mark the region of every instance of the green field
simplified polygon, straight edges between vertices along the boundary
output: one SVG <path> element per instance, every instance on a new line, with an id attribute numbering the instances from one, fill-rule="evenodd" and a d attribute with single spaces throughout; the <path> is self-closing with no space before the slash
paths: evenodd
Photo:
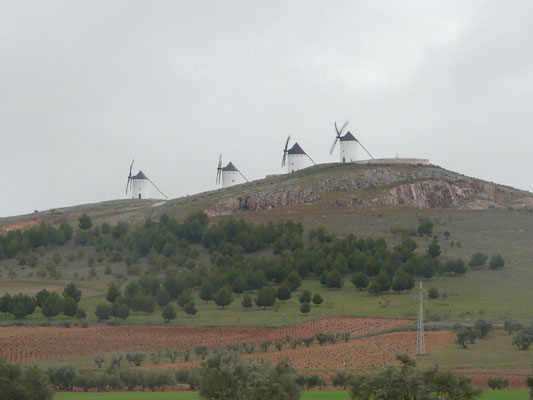
<path id="1" fill-rule="evenodd" d="M 485 339 L 478 339 L 474 345 L 468 345 L 467 350 L 454 343 L 421 357 L 417 357 L 418 364 L 423 367 L 430 367 L 437 363 L 443 368 L 456 370 L 467 369 L 490 369 L 494 370 L 503 369 L 508 370 L 517 369 L 526 370 L 526 373 L 530 373 L 533 356 L 533 351 L 531 348 L 527 350 L 523 351 L 512 345 L 512 341 L 513 335 L 509 335 L 501 329 L 493 330 Z"/>
<path id="2" fill-rule="evenodd" d="M 196 392 L 117 392 L 113 393 L 57 393 L 54 399 L 61 400 L 141 400 L 153 399 L 158 400 L 199 400 L 200 398 Z M 324 400 L 328 399 L 339 400 L 349 400 L 349 396 L 347 392 L 343 391 L 311 391 L 303 393 L 302 400 Z"/>
<path id="3" fill-rule="evenodd" d="M 149 399 L 162 400 L 196 400 L 200 399 L 196 392 L 121 392 L 117 393 L 57 393 L 54 399 L 61 400 L 143 400 Z M 509 390 L 505 391 L 486 391 L 481 395 L 480 400 L 527 400 L 528 396 L 527 391 L 523 390 Z M 349 396 L 347 392 L 343 391 L 311 391 L 303 393 L 302 400 L 324 400 L 328 399 L 337 400 L 349 400 Z"/>

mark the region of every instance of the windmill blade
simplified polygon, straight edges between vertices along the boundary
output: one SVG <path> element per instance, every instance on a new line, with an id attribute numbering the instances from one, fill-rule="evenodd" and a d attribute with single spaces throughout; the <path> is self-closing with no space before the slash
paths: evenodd
<path id="1" fill-rule="evenodd" d="M 335 140 L 330 150 L 330 155 L 331 155 L 339 138 L 339 137 L 338 135 L 335 139 Z"/>
<path id="2" fill-rule="evenodd" d="M 315 166 L 316 164 L 312 158 L 307 154 L 305 155 L 312 161 Z"/>
<path id="3" fill-rule="evenodd" d="M 249 182 L 249 180 L 244 176 L 240 170 L 238 171 L 241 176 L 247 181 L 245 182 Z"/>
<path id="4" fill-rule="evenodd" d="M 285 148 L 284 147 L 284 152 L 288 151 L 287 150 L 290 139 L 290 135 L 289 135 L 286 141 Z"/>
<path id="5" fill-rule="evenodd" d="M 219 159 L 217 169 L 216 183 L 219 184 L 221 180 L 222 162 L 222 154 L 219 154 Z"/>
<path id="6" fill-rule="evenodd" d="M 131 177 L 132 168 L 134 161 L 134 159 L 132 159 L 132 162 L 130 166 L 129 175 Z"/>
<path id="7" fill-rule="evenodd" d="M 345 121 L 345 122 L 340 130 L 340 132 L 337 126 L 336 122 L 335 120 L 334 126 L 335 124 L 335 129 L 338 137 L 340 137 L 342 133 L 342 132 L 348 124 L 348 121 Z"/>
<path id="8" fill-rule="evenodd" d="M 128 188 L 130 185 L 131 175 L 130 177 L 129 175 L 126 188 L 126 196 L 128 192 Z"/>
<path id="9" fill-rule="evenodd" d="M 289 135 L 286 141 L 285 146 L 283 152 L 282 165 L 280 166 L 284 167 L 286 162 L 287 154 L 288 150 L 288 146 L 290 139 L 290 135 Z"/>
<path id="10" fill-rule="evenodd" d="M 374 158 L 363 145 L 358 139 L 356 139 L 357 141 L 369 156 L 373 159 L 374 159 Z"/>
<path id="11" fill-rule="evenodd" d="M 167 199 L 169 198 L 162 192 L 161 191 L 150 179 L 147 180 L 157 189 L 159 193 L 165 197 Z"/>
<path id="12" fill-rule="evenodd" d="M 340 130 L 339 135 L 342 134 L 343 130 L 345 129 L 348 124 L 348 121 L 345 121 L 345 122 Z"/>

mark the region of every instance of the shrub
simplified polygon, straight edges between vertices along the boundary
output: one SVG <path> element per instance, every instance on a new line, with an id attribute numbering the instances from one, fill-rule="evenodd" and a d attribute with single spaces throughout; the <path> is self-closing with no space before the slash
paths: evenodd
<path id="1" fill-rule="evenodd" d="M 167 323 L 177 318 L 177 314 L 176 311 L 173 306 L 169 304 L 170 305 L 165 306 L 163 310 L 162 311 L 162 315 L 164 319 Z"/>
<path id="2" fill-rule="evenodd" d="M 417 233 L 422 236 L 427 235 L 428 236 L 432 234 L 434 225 L 433 225 L 432 221 L 428 218 L 422 218 L 417 228 Z"/>
<path id="3" fill-rule="evenodd" d="M 489 262 L 489 267 L 494 270 L 502 268 L 505 264 L 503 257 L 499 254 L 495 254 L 497 255 L 492 255 Z"/>
<path id="4" fill-rule="evenodd" d="M 99 321 L 100 320 L 106 320 L 110 319 L 113 310 L 112 309 L 112 305 L 111 305 L 107 303 L 102 303 L 98 305 L 97 305 L 95 310 L 95 314 Z"/>
<path id="5" fill-rule="evenodd" d="M 501 390 L 506 388 L 509 384 L 509 379 L 506 377 L 495 377 L 489 376 L 487 382 L 489 387 L 493 390 Z"/>
<path id="6" fill-rule="evenodd" d="M 311 311 L 311 307 L 309 303 L 307 302 L 303 302 L 300 307 L 300 311 L 305 315 L 306 315 Z"/>
<path id="7" fill-rule="evenodd" d="M 287 284 L 284 284 L 280 285 L 277 291 L 277 298 L 283 302 L 286 300 L 290 299 L 291 295 L 291 290 Z"/>
<path id="8" fill-rule="evenodd" d="M 132 352 L 134 353 L 126 353 L 126 357 L 125 357 L 128 362 L 138 367 L 140 367 L 142 362 L 144 361 L 146 357 L 145 354 L 137 352 Z"/>
<path id="9" fill-rule="evenodd" d="M 228 287 L 223 287 L 217 291 L 213 298 L 215 302 L 215 303 L 223 309 L 230 304 L 233 300 L 232 296 L 231 295 L 231 289 Z"/>
<path id="10" fill-rule="evenodd" d="M 207 347 L 202 345 L 200 346 L 196 346 L 194 349 L 195 354 L 201 357 L 202 360 L 204 360 L 207 356 L 209 352 Z"/>
<path id="11" fill-rule="evenodd" d="M 354 286 L 358 289 L 361 290 L 368 287 L 369 281 L 369 280 L 367 276 L 364 272 L 358 272 L 352 277 L 351 281 Z"/>
<path id="12" fill-rule="evenodd" d="M 247 309 L 252 307 L 253 303 L 252 302 L 252 298 L 251 296 L 246 294 L 247 295 L 244 295 L 241 301 L 241 304 L 243 308 L 247 311 Z"/>
<path id="13" fill-rule="evenodd" d="M 255 302 L 258 307 L 264 307 L 265 310 L 268 307 L 273 306 L 276 301 L 277 296 L 275 290 L 268 286 L 264 286 L 258 293 L 256 297 L 255 298 Z"/>
<path id="14" fill-rule="evenodd" d="M 468 264 L 471 267 L 479 267 L 484 266 L 488 259 L 488 256 L 480 252 L 477 252 L 472 255 L 470 260 Z"/>
<path id="15" fill-rule="evenodd" d="M 435 287 L 431 287 L 428 291 L 428 297 L 431 299 L 438 299 L 440 295 L 438 289 Z"/>
<path id="16" fill-rule="evenodd" d="M 321 295 L 319 293 L 315 293 L 312 298 L 312 300 L 313 304 L 317 305 L 317 306 L 323 303 L 323 299 Z"/>
<path id="17" fill-rule="evenodd" d="M 305 290 L 300 294 L 299 298 L 298 298 L 300 303 L 310 303 L 312 300 L 312 294 L 310 291 L 306 290 Z"/>

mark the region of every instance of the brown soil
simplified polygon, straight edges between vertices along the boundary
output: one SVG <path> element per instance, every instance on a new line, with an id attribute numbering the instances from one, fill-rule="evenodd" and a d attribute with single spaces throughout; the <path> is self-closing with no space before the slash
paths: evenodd
<path id="1" fill-rule="evenodd" d="M 332 317 L 308 321 L 283 328 L 231 327 L 153 326 L 126 325 L 116 326 L 108 326 L 94 325 L 88 328 L 74 327 L 70 328 L 58 327 L 0 327 L 0 356 L 10 362 L 49 359 L 122 351 L 163 349 L 167 347 L 178 349 L 185 349 L 200 345 L 223 347 L 230 343 L 255 342 L 266 339 L 284 338 L 289 335 L 295 338 L 311 336 L 319 332 L 329 333 L 350 332 L 351 336 L 358 336 L 381 331 L 410 322 L 409 320 L 396 319 L 349 317 Z"/>
<path id="2" fill-rule="evenodd" d="M 316 344 L 310 347 L 299 347 L 295 349 L 288 347 L 280 351 L 273 349 L 266 353 L 260 352 L 242 358 L 264 359 L 275 363 L 286 360 L 293 368 L 300 370 L 310 370 L 324 372 L 327 376 L 331 370 L 346 370 L 353 373 L 358 371 L 380 369 L 386 366 L 400 364 L 395 355 L 404 353 L 414 357 L 416 350 L 416 332 L 396 332 L 352 340 L 345 342 L 320 346 Z M 448 331 L 426 332 L 426 350 L 430 352 L 441 348 L 455 341 L 455 333 Z M 148 367 L 161 369 L 168 368 L 187 368 L 200 363 L 196 362 L 180 362 L 173 364 L 158 365 Z"/>

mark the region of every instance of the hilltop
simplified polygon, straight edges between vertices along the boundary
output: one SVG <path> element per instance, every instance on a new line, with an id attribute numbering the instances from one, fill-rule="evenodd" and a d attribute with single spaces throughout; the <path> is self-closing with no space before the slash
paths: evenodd
<path id="1" fill-rule="evenodd" d="M 212 218 L 239 214 L 250 216 L 251 212 L 279 210 L 297 210 L 301 206 L 308 206 L 309 211 L 318 208 L 324 213 L 335 213 L 342 209 L 358 212 L 394 210 L 435 210 L 442 209 L 471 210 L 500 209 L 523 210 L 533 206 L 533 197 L 532 193 L 470 177 L 432 165 L 370 164 L 342 164 L 337 163 L 313 166 L 294 173 L 273 176 L 236 186 L 165 201 L 155 200 L 119 200 L 61 208 L 14 217 L 0 218 L 0 231 L 28 227 L 43 222 L 53 223 L 73 220 L 83 213 L 87 213 L 96 221 L 139 223 L 149 217 L 156 218 L 164 213 L 183 219 L 189 212 L 204 211 Z"/>

